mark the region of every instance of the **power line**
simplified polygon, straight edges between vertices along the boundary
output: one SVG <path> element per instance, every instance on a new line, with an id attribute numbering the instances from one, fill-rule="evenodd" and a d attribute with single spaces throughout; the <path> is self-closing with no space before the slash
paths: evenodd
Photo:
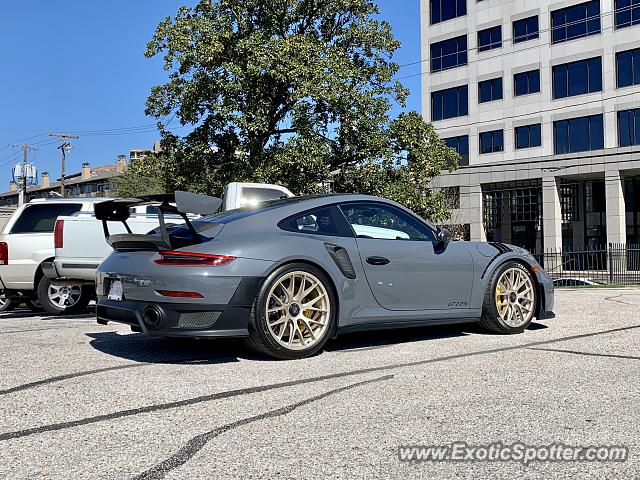
<path id="1" fill-rule="evenodd" d="M 84 130 L 71 130 L 76 132 L 75 133 L 84 135 L 97 136 L 104 134 L 114 135 L 121 134 L 149 133 L 150 132 L 157 131 L 158 122 L 155 123 L 129 127 L 122 127 L 106 129 Z M 22 139 L 14 140 L 8 144 L 0 148 L 0 152 L 13 144 L 47 135 L 48 131 L 34 136 L 26 137 Z M 165 122 L 159 122 L 165 127 L 171 124 L 175 117 L 175 113 Z M 42 144 L 50 141 L 48 140 L 42 140 L 33 144 Z"/>
<path id="2" fill-rule="evenodd" d="M 46 133 L 42 133 L 40 134 L 20 139 L 14 140 L 10 142 L 4 146 L 0 148 L 0 152 L 1 151 L 15 144 L 36 138 L 40 137 L 41 136 L 46 135 Z"/>

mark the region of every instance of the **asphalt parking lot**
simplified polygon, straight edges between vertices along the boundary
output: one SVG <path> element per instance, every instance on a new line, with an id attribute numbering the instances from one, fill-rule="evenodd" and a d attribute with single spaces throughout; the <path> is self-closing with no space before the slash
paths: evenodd
<path id="1" fill-rule="evenodd" d="M 347 335 L 331 342 L 323 354 L 301 361 L 276 361 L 255 355 L 237 341 L 174 341 L 145 337 L 119 325 L 98 326 L 92 317 L 35 317 L 27 312 L 3 313 L 0 322 L 0 478 L 120 479 L 307 478 L 427 478 L 558 478 L 640 478 L 640 289 L 590 289 L 557 291 L 557 319 L 535 324 L 524 334 L 509 337 L 487 334 L 472 325 Z M 458 441 L 478 446 L 496 442 L 544 445 L 556 442 L 572 445 L 628 445 L 630 454 L 627 462 L 530 462 L 399 462 L 398 445 L 441 445 Z"/>

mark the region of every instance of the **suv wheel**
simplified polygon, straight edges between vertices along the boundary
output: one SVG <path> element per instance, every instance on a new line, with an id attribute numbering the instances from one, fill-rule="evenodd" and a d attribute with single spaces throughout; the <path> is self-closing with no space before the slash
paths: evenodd
<path id="1" fill-rule="evenodd" d="M 40 280 L 37 291 L 37 297 L 40 303 L 46 312 L 56 315 L 76 313 L 86 308 L 90 300 L 90 292 L 80 285 L 63 285 L 51 283 L 50 278 L 44 277 Z"/>
<path id="2" fill-rule="evenodd" d="M 17 305 L 15 301 L 11 299 L 8 299 L 5 294 L 3 290 L 1 293 L 0 291 L 0 312 L 4 312 L 13 310 L 16 306 Z"/>

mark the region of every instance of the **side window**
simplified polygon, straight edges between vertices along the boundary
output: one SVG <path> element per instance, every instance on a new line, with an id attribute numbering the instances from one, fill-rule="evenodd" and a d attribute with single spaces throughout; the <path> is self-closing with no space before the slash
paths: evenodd
<path id="1" fill-rule="evenodd" d="M 319 235 L 346 236 L 353 236 L 341 213 L 334 205 L 330 207 L 320 208 L 287 218 L 279 223 L 279 227 L 284 230 L 299 233 L 307 233 Z"/>
<path id="2" fill-rule="evenodd" d="M 11 229 L 11 234 L 38 233 L 44 233 L 53 232 L 55 222 L 58 216 L 69 216 L 81 210 L 82 204 L 38 204 L 27 206 L 24 210 Z"/>
<path id="3" fill-rule="evenodd" d="M 340 205 L 342 210 L 357 237 L 362 238 L 397 240 L 435 241 L 435 237 L 433 232 L 429 227 L 403 211 L 392 206 L 375 203 L 352 203 Z"/>

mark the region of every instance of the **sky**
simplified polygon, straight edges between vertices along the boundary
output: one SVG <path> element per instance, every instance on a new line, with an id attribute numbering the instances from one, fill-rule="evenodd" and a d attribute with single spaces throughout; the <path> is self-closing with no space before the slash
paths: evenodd
<path id="1" fill-rule="evenodd" d="M 164 83 L 167 77 L 160 58 L 148 59 L 144 57 L 145 44 L 150 40 L 158 23 L 167 16 L 174 15 L 179 5 L 194 2 L 187 0 L 112 0 L 104 2 L 81 0 L 50 1 L 46 0 L 24 0 L 4 3 L 0 24 L 0 192 L 8 190 L 12 166 L 22 159 L 22 150 L 10 145 L 28 142 L 38 148 L 29 152 L 29 160 L 36 164 L 39 172 L 48 171 L 53 178 L 58 178 L 60 171 L 60 153 L 57 141 L 46 134 L 50 132 L 78 133 L 81 139 L 72 141 L 73 147 L 67 156 L 66 174 L 78 171 L 84 161 L 96 166 L 114 163 L 119 154 L 127 154 L 131 148 L 150 148 L 158 137 L 155 119 L 144 115 L 145 102 L 152 86 Z M 403 43 L 394 60 L 401 65 L 420 60 L 419 0 L 378 0 L 382 18 L 391 24 L 395 37 Z M 420 111 L 420 87 L 419 64 L 400 68 L 398 76 L 415 75 L 401 80 L 411 90 L 406 109 Z M 396 104 L 394 114 L 402 110 Z"/>

